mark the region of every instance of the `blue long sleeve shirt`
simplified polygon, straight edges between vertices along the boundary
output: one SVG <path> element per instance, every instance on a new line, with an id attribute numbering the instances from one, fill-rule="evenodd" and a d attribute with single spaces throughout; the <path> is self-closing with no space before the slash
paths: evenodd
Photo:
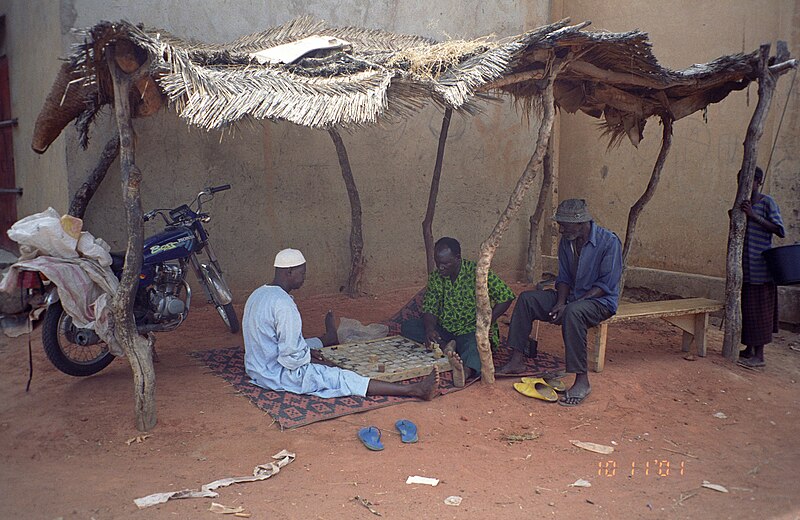
<path id="1" fill-rule="evenodd" d="M 620 289 L 619 285 L 622 272 L 622 260 L 620 239 L 611 231 L 597 225 L 592 221 L 588 241 L 584 244 L 576 262 L 576 255 L 570 242 L 562 237 L 559 244 L 558 253 L 559 272 L 555 284 L 564 283 L 570 287 L 567 304 L 580 298 L 593 288 L 597 287 L 603 290 L 605 294 L 595 299 L 609 310 L 613 315 L 617 312 Z"/>

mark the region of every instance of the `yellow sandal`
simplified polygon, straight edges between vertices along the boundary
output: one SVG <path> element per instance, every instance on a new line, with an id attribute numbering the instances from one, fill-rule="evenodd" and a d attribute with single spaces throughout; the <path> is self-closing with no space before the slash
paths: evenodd
<path id="1" fill-rule="evenodd" d="M 528 397 L 534 398 L 550 402 L 554 402 L 558 401 L 558 396 L 554 389 L 550 386 L 541 378 L 524 378 L 530 380 L 526 382 L 514 383 L 515 390 Z"/>
<path id="2" fill-rule="evenodd" d="M 532 384 L 536 382 L 542 382 L 547 385 L 554 389 L 557 393 L 562 393 L 566 391 L 566 386 L 564 382 L 559 379 L 555 378 L 546 377 L 542 378 L 525 377 L 521 378 L 522 383 Z"/>

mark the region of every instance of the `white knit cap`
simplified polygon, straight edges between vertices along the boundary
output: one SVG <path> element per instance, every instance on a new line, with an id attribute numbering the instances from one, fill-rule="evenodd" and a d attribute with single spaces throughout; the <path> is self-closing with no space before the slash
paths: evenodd
<path id="1" fill-rule="evenodd" d="M 274 263 L 274 267 L 281 268 L 287 268 L 296 267 L 305 264 L 306 261 L 302 253 L 296 249 L 286 248 L 277 253 Z"/>

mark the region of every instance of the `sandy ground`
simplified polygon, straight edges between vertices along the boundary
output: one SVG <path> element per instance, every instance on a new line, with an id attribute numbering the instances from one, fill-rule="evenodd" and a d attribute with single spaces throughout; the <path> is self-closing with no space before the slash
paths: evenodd
<path id="1" fill-rule="evenodd" d="M 708 358 L 685 360 L 680 350 L 681 332 L 660 320 L 644 321 L 610 327 L 606 371 L 592 375 L 593 393 L 582 406 L 569 409 L 516 394 L 507 378 L 492 386 L 480 384 L 430 402 L 414 402 L 283 431 L 266 415 L 188 356 L 188 352 L 242 344 L 241 335 L 229 335 L 212 309 L 199 306 L 181 329 L 157 337 L 158 424 L 142 442 L 126 443 L 138 434 L 133 425 L 132 379 L 128 363 L 119 359 L 97 376 L 79 379 L 59 373 L 45 358 L 38 329 L 32 336 L 34 375 L 31 390 L 25 393 L 28 366 L 27 337 L 0 339 L 0 350 L 8 361 L 0 369 L 0 461 L 0 518 L 65 519 L 113 519 L 234 518 L 208 512 L 212 498 L 177 500 L 139 511 L 132 500 L 151 493 L 197 487 L 219 478 L 246 474 L 284 448 L 296 453 L 297 459 L 272 479 L 223 488 L 215 502 L 244 509 L 253 518 L 330 519 L 375 517 L 356 497 L 364 498 L 384 518 L 686 518 L 799 518 L 800 500 L 797 472 L 800 467 L 800 358 L 798 334 L 783 331 L 767 349 L 768 368 L 753 372 L 727 364 L 721 356 L 721 333 L 716 327 L 710 333 Z M 413 295 L 415 288 L 352 300 L 341 296 L 298 298 L 308 335 L 320 334 L 326 309 L 367 322 L 385 319 Z M 369 452 L 356 438 L 357 429 L 368 424 L 383 428 L 384 452 Z M 398 418 L 409 418 L 419 426 L 420 442 L 403 445 L 392 427 Z M 563 349 L 557 327 L 547 325 L 540 332 L 540 349 L 561 354 Z M 589 441 L 615 447 L 612 455 L 599 455 L 574 447 L 569 440 Z M 404 484 L 410 474 L 441 479 L 437 487 Z M 728 493 L 701 487 L 704 481 L 726 486 Z M 444 505 L 448 496 L 461 496 L 461 506 Z M 506 435 L 527 436 L 538 438 L 511 443 Z M 580 478 L 592 484 L 587 488 L 570 486 Z"/>

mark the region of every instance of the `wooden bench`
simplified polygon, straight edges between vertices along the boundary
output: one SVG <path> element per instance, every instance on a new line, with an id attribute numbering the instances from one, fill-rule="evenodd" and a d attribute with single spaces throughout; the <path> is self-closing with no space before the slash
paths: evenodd
<path id="1" fill-rule="evenodd" d="M 604 368 L 608 324 L 629 321 L 644 318 L 661 318 L 683 330 L 683 337 L 682 350 L 687 353 L 694 342 L 698 356 L 705 357 L 706 353 L 706 332 L 709 313 L 723 309 L 723 302 L 702 298 L 688 298 L 684 299 L 636 303 L 620 303 L 617 314 L 588 330 L 587 347 L 590 351 L 589 358 L 590 369 L 595 372 L 601 372 Z"/>

